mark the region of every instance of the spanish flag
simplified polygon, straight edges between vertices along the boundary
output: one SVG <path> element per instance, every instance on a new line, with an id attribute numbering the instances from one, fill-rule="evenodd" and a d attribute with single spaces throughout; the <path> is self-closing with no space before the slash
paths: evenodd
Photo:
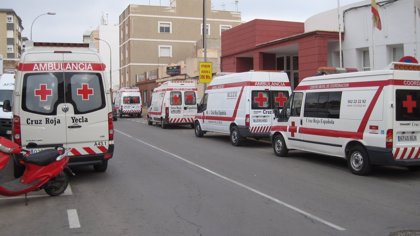
<path id="1" fill-rule="evenodd" d="M 374 26 L 379 30 L 383 29 L 382 28 L 381 20 L 380 17 L 378 9 L 378 4 L 377 6 L 376 0 L 371 0 L 371 9 L 373 21 Z"/>

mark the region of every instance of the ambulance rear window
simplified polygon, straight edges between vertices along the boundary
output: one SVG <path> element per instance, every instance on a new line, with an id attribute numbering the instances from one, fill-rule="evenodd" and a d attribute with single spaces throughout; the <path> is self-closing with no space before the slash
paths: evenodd
<path id="1" fill-rule="evenodd" d="M 65 73 L 67 83 L 69 87 L 67 91 L 70 91 L 71 96 L 70 98 L 68 93 L 67 95 L 69 102 L 73 104 L 75 114 L 82 114 L 94 111 L 101 109 L 105 107 L 105 98 L 103 90 L 102 80 L 100 74 L 92 73 Z"/>
<path id="2" fill-rule="evenodd" d="M 185 105 L 196 105 L 196 96 L 195 92 L 191 91 L 185 91 L 184 94 Z"/>
<path id="3" fill-rule="evenodd" d="M 179 91 L 175 92 L 171 92 L 170 95 L 170 105 L 182 105 L 182 96 L 181 92 L 177 92 Z"/>
<path id="4" fill-rule="evenodd" d="M 252 91 L 252 109 L 269 109 L 271 108 L 270 97 L 270 91 Z"/>
<path id="5" fill-rule="evenodd" d="M 140 97 L 138 96 L 127 96 L 123 97 L 123 103 L 126 104 L 139 104 L 140 102 Z"/>
<path id="6" fill-rule="evenodd" d="M 271 96 L 273 107 L 271 107 L 275 109 L 282 108 L 283 108 L 289 96 L 288 92 L 286 91 L 271 91 Z"/>
<path id="7" fill-rule="evenodd" d="M 420 121 L 420 90 L 396 90 L 396 120 L 399 121 Z"/>
<path id="8" fill-rule="evenodd" d="M 26 74 L 23 81 L 22 108 L 25 111 L 35 113 L 37 114 L 52 115 L 56 114 L 56 108 L 58 104 L 63 102 L 63 82 L 61 73 L 41 73 L 37 74 Z"/>

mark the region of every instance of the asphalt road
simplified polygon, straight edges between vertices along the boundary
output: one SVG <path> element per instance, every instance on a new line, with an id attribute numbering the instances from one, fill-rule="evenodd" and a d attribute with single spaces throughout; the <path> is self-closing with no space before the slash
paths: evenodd
<path id="1" fill-rule="evenodd" d="M 376 168 L 372 176 L 366 177 L 355 176 L 348 171 L 345 160 L 293 151 L 288 158 L 279 158 L 274 155 L 270 144 L 250 140 L 245 147 L 235 147 L 230 144 L 227 136 L 209 134 L 197 139 L 192 129 L 181 127 L 166 129 L 146 125 L 145 119 L 119 119 L 116 123 L 116 146 L 114 158 L 110 162 L 106 173 L 95 173 L 91 167 L 81 167 L 74 170 L 77 175 L 71 178 L 71 188 L 67 190 L 65 195 L 58 197 L 48 197 L 40 192 L 31 194 L 27 207 L 23 198 L 0 198 L 0 235 L 203 235 L 389 235 L 393 232 L 405 230 L 420 230 L 420 172 L 411 172 L 402 168 Z"/>

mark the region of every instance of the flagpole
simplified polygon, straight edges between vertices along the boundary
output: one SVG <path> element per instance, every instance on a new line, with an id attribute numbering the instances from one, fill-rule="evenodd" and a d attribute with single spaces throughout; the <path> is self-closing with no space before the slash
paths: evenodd
<path id="1" fill-rule="evenodd" d="M 339 64 L 340 68 L 343 68 L 343 63 L 342 46 L 342 42 L 341 25 L 340 8 L 340 0 L 337 0 L 337 5 L 338 21 L 338 25 L 339 41 Z"/>

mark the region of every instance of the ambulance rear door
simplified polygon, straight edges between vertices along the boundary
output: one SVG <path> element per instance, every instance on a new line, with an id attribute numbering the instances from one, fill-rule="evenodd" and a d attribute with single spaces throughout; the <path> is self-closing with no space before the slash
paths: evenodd
<path id="1" fill-rule="evenodd" d="M 108 91 L 103 74 L 104 66 L 100 63 L 90 63 L 92 70 L 70 71 L 65 72 L 65 77 L 66 95 L 67 101 L 65 109 L 67 110 L 66 115 L 67 123 L 67 141 L 68 147 L 72 148 L 71 155 L 75 156 L 86 155 L 94 155 L 106 153 L 110 144 L 108 127 L 109 125 L 109 113 L 111 112 L 110 101 L 110 94 L 104 91 Z M 69 60 L 73 58 L 66 58 Z"/>
<path id="2" fill-rule="evenodd" d="M 26 146 L 30 143 L 38 144 L 37 148 L 31 151 L 36 152 L 44 147 L 61 146 L 67 142 L 66 121 L 65 103 L 64 74 L 61 70 L 47 70 L 46 63 L 22 63 L 19 68 L 22 75 L 20 84 L 22 93 L 20 101 L 20 112 L 17 114 L 20 118 L 22 146 Z M 62 60 L 62 55 L 54 54 L 55 59 Z"/>
<path id="3" fill-rule="evenodd" d="M 182 110 L 183 116 L 185 119 L 184 123 L 193 123 L 193 117 L 196 115 L 197 111 L 197 94 L 196 89 L 190 89 L 192 90 L 187 90 L 183 92 L 184 100 L 184 105 Z"/>
<path id="4" fill-rule="evenodd" d="M 399 160 L 416 160 L 420 159 L 420 85 L 420 80 L 418 77 L 417 80 L 405 80 L 404 82 L 405 86 L 395 86 L 395 117 L 393 134 L 394 132 L 394 145 L 393 149 L 394 153 L 394 159 Z"/>

